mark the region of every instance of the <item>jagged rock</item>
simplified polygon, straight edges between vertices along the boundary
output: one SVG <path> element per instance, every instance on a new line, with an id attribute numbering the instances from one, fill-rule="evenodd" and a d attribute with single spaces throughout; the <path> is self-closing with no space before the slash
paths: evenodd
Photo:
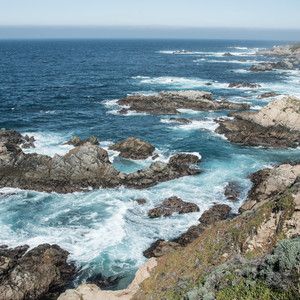
<path id="1" fill-rule="evenodd" d="M 235 56 L 229 52 L 227 52 L 222 55 L 225 57 L 230 57 Z"/>
<path id="2" fill-rule="evenodd" d="M 149 210 L 148 214 L 150 218 L 155 218 L 163 216 L 168 216 L 176 212 L 180 214 L 186 213 L 195 212 L 199 211 L 199 207 L 195 204 L 190 202 L 186 202 L 179 198 L 174 196 L 169 198 L 163 202 L 160 206 Z"/>
<path id="3" fill-rule="evenodd" d="M 90 137 L 86 139 L 82 140 L 80 139 L 76 136 L 75 135 L 72 139 L 65 143 L 63 144 L 66 145 L 73 145 L 75 147 L 81 146 L 85 144 L 85 143 L 89 143 L 93 145 L 99 145 L 99 141 L 97 137 L 93 136 Z"/>
<path id="4" fill-rule="evenodd" d="M 212 83 L 209 82 L 204 85 L 208 86 L 212 86 Z"/>
<path id="5" fill-rule="evenodd" d="M 232 114 L 235 118 L 232 120 L 217 120 L 219 127 L 214 131 L 221 134 L 223 134 L 232 142 L 241 143 L 244 145 L 270 147 L 277 148 L 296 147 L 300 141 L 300 100 L 294 97 L 287 97 L 275 100 L 264 107 L 259 112 L 248 111 Z"/>
<path id="6" fill-rule="evenodd" d="M 179 114 L 178 109 L 190 109 L 198 111 L 217 110 L 239 110 L 248 109 L 249 105 L 245 103 L 239 103 L 229 102 L 228 100 L 218 101 L 214 100 L 211 93 L 202 91 L 168 91 L 166 92 L 161 92 L 155 95 L 151 95 L 147 96 L 143 95 L 131 95 L 124 98 L 118 101 L 117 103 L 122 106 L 129 106 L 130 108 L 126 110 L 131 110 L 142 113 L 159 114 Z"/>
<path id="7" fill-rule="evenodd" d="M 31 250 L 24 255 L 24 250 L 29 248 L 27 246 L 14 249 L 2 249 L 0 253 L 0 299 L 6 300 L 41 299 L 47 295 L 53 293 L 54 291 L 59 294 L 66 285 L 71 281 L 71 277 L 75 272 L 75 268 L 73 264 L 68 264 L 66 261 L 69 253 L 56 245 L 43 244 Z"/>
<path id="8" fill-rule="evenodd" d="M 138 189 L 147 188 L 156 185 L 157 183 L 189 175 L 194 175 L 202 172 L 198 169 L 189 167 L 188 165 L 180 165 L 155 161 L 148 167 L 133 173 L 127 174 L 117 171 L 109 161 L 108 154 L 105 150 L 97 146 L 87 143 L 82 146 L 72 149 L 64 156 L 56 155 L 52 158 L 46 155 L 34 154 L 24 154 L 20 147 L 9 143 L 0 143 L 0 187 L 11 187 L 41 191 L 55 191 L 61 193 L 67 193 L 77 191 L 86 191 L 90 186 L 91 188 L 125 186 Z"/>
<path id="9" fill-rule="evenodd" d="M 265 93 L 264 93 L 258 96 L 258 98 L 267 98 L 274 97 L 279 95 L 281 95 L 274 92 L 267 92 Z"/>
<path id="10" fill-rule="evenodd" d="M 233 82 L 235 83 L 230 83 L 228 87 L 231 88 L 254 88 L 261 87 L 261 85 L 247 82 Z"/>
<path id="11" fill-rule="evenodd" d="M 237 182 L 229 182 L 227 186 L 225 188 L 224 194 L 228 200 L 232 201 L 236 201 L 239 195 L 240 187 Z"/>
<path id="12" fill-rule="evenodd" d="M 111 150 L 119 151 L 120 152 L 119 156 L 124 158 L 139 159 L 145 159 L 153 155 L 151 154 L 155 151 L 155 147 L 148 143 L 138 138 L 132 137 L 127 139 L 123 142 L 119 142 L 114 145 L 112 145 L 108 148 Z"/>
<path id="13" fill-rule="evenodd" d="M 225 220 L 228 216 L 231 210 L 231 208 L 227 205 L 222 204 L 218 204 L 216 205 L 215 205 L 210 209 L 204 212 L 199 219 L 202 225 L 207 226 L 211 225 L 222 220 Z"/>
<path id="14" fill-rule="evenodd" d="M 181 123 L 186 124 L 188 124 L 193 123 L 189 120 L 184 118 L 171 118 L 168 120 Z"/>
<path id="15" fill-rule="evenodd" d="M 179 244 L 175 242 L 170 242 L 160 239 L 159 239 L 151 245 L 148 249 L 143 252 L 143 255 L 147 258 L 156 257 L 160 257 L 174 252 L 178 250 L 182 249 L 182 246 Z"/>
<path id="16" fill-rule="evenodd" d="M 173 156 L 169 159 L 169 163 L 172 164 L 179 165 L 192 164 L 196 164 L 200 162 L 201 160 L 199 157 L 199 156 L 191 154 L 185 153 L 181 153 Z"/>
<path id="17" fill-rule="evenodd" d="M 34 142 L 35 140 L 33 136 L 29 137 L 28 135 L 23 136 L 18 132 L 14 130 L 9 130 L 9 131 L 4 128 L 3 127 L 0 131 L 0 143 L 9 143 L 15 145 L 21 145 L 22 143 L 22 147 L 25 149 L 31 148 L 35 148 Z"/>

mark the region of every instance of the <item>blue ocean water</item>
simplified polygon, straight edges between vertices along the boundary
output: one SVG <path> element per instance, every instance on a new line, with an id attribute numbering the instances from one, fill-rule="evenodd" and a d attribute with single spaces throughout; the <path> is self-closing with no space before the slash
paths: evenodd
<path id="1" fill-rule="evenodd" d="M 258 95 L 268 91 L 291 95 L 300 96 L 300 70 L 253 73 L 246 71 L 253 64 L 270 59 L 255 54 L 258 50 L 271 47 L 280 42 L 213 40 L 15 40 L 0 42 L 0 128 L 13 129 L 36 136 L 36 148 L 24 152 L 36 152 L 50 155 L 67 153 L 72 147 L 61 144 L 74 136 L 85 138 L 95 134 L 100 140 L 100 146 L 107 149 L 109 145 L 132 136 L 139 137 L 155 146 L 160 160 L 166 161 L 170 155 L 181 152 L 198 153 L 203 157 L 199 167 L 203 170 L 202 174 L 162 183 L 149 189 L 135 190 L 124 188 L 95 190 L 84 193 L 76 193 L 63 195 L 55 193 L 43 193 L 8 188 L 0 189 L 0 244 L 15 246 L 27 243 L 32 247 L 42 243 L 56 243 L 70 252 L 70 260 L 74 261 L 80 270 L 74 285 L 84 282 L 90 277 L 100 273 L 106 276 L 117 276 L 122 278 L 117 287 L 122 288 L 131 281 L 136 271 L 146 260 L 141 253 L 157 238 L 172 239 L 184 232 L 190 226 L 196 224 L 201 213 L 215 203 L 224 203 L 232 206 L 235 212 L 245 199 L 250 185 L 249 174 L 259 169 L 289 160 L 299 160 L 300 149 L 276 150 L 248 147 L 229 143 L 223 136 L 213 133 L 216 126 L 214 119 L 230 112 L 208 112 L 182 111 L 182 116 L 192 120 L 192 124 L 184 125 L 170 123 L 167 116 L 160 116 L 132 113 L 128 115 L 117 115 L 116 100 L 130 94 L 140 93 L 149 94 L 166 90 L 183 90 L 190 89 L 211 91 L 214 98 L 249 103 L 252 109 L 258 109 L 267 104 L 270 99 L 259 99 Z M 147 211 L 173 195 L 199 205 L 201 212 L 158 219 L 148 219 Z M 149 165 L 152 160 L 133 161 L 119 158 L 116 152 L 109 151 L 110 158 L 116 168 L 124 172 L 131 172 Z M 229 181 L 237 181 L 243 190 L 238 202 L 229 202 L 224 195 L 224 188 Z M 228 88 L 228 82 L 243 81 L 258 83 L 263 87 L 253 90 Z M 134 201 L 138 198 L 147 198 L 147 204 L 140 206 Z M 225 52 L 230 52 L 235 56 L 223 57 Z"/>

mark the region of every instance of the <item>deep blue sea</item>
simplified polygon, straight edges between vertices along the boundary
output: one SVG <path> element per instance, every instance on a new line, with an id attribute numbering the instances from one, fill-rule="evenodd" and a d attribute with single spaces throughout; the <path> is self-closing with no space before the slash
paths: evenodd
<path id="1" fill-rule="evenodd" d="M 135 272 L 146 260 L 141 253 L 158 238 L 173 239 L 195 224 L 202 212 L 216 203 L 224 203 L 232 206 L 235 213 L 246 197 L 251 184 L 247 176 L 256 170 L 289 160 L 299 160 L 300 149 L 276 150 L 248 147 L 232 144 L 222 136 L 213 132 L 216 127 L 215 118 L 226 115 L 230 112 L 199 112 L 183 110 L 182 117 L 191 119 L 193 123 L 186 125 L 170 123 L 167 115 L 152 115 L 132 113 L 125 115 L 117 115 L 116 100 L 130 94 L 140 93 L 149 94 L 167 90 L 202 90 L 212 92 L 214 98 L 219 100 L 225 97 L 229 100 L 239 102 L 248 102 L 255 111 L 265 105 L 272 99 L 259 99 L 258 95 L 268 91 L 291 95 L 300 96 L 300 70 L 253 73 L 246 70 L 253 64 L 269 59 L 255 54 L 259 50 L 283 43 L 281 42 L 214 40 L 17 40 L 7 41 L 1 40 L 0 48 L 0 128 L 15 129 L 24 134 L 34 135 L 37 147 L 23 152 L 36 152 L 50 155 L 67 153 L 72 147 L 61 145 L 75 135 L 83 139 L 95 134 L 99 138 L 101 147 L 107 149 L 109 145 L 133 136 L 138 137 L 154 145 L 159 156 L 158 160 L 167 161 L 170 156 L 178 152 L 199 153 L 203 158 L 198 167 L 204 171 L 201 175 L 186 177 L 163 183 L 149 189 L 135 190 L 126 188 L 93 190 L 88 192 L 68 194 L 44 193 L 7 188 L 0 189 L 0 243 L 12 246 L 28 244 L 32 247 L 42 243 L 56 243 L 70 252 L 70 261 L 74 261 L 80 270 L 74 285 L 84 282 L 93 275 L 100 273 L 106 277 L 115 276 L 122 278 L 116 288 L 124 288 L 132 279 Z M 147 211 L 171 196 L 176 196 L 199 205 L 201 212 L 156 219 L 149 219 Z M 124 172 L 130 172 L 149 166 L 152 160 L 134 161 L 117 157 L 117 152 L 109 151 L 110 158 L 116 168 Z M 224 195 L 224 188 L 230 180 L 238 182 L 243 190 L 238 202 L 229 202 Z M 229 89 L 228 82 L 245 81 L 262 84 L 260 89 Z M 145 198 L 148 202 L 142 206 L 136 203 L 136 198 Z M 223 56 L 227 51 L 235 55 L 230 57 Z M 180 53 L 176 52 L 184 49 L 188 52 Z M 209 81 L 212 85 L 206 86 Z"/>

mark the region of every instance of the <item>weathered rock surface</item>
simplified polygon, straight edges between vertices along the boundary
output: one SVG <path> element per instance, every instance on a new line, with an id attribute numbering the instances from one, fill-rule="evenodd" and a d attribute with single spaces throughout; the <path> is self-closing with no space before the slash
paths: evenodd
<path id="1" fill-rule="evenodd" d="M 208 226 L 213 224 L 222 220 L 225 220 L 228 216 L 231 209 L 228 205 L 220 204 L 216 204 L 218 205 L 215 205 L 208 210 L 203 213 L 199 219 L 202 225 Z"/>
<path id="2" fill-rule="evenodd" d="M 199 211 L 199 207 L 195 204 L 190 202 L 186 202 L 179 198 L 175 196 L 173 196 L 164 201 L 160 206 L 149 210 L 148 214 L 151 218 L 155 218 L 163 216 L 168 216 L 176 212 L 180 214 L 186 213 L 195 212 Z"/>
<path id="3" fill-rule="evenodd" d="M 184 118 L 171 118 L 168 120 L 175 122 L 183 123 L 184 124 L 188 124 L 193 123 L 189 120 Z"/>
<path id="4" fill-rule="evenodd" d="M 160 257 L 170 253 L 172 253 L 183 248 L 183 246 L 176 242 L 171 242 L 160 239 L 159 239 L 151 245 L 148 249 L 143 252 L 143 255 L 147 258 L 156 257 Z"/>
<path id="5" fill-rule="evenodd" d="M 141 283 L 146 279 L 150 277 L 150 272 L 157 266 L 157 262 L 155 258 L 151 258 L 137 271 L 135 277 L 133 281 L 126 289 L 117 291 L 103 291 L 97 286 L 93 284 L 83 284 L 79 286 L 76 290 L 68 290 L 59 296 L 58 300 L 130 300 L 139 288 Z"/>
<path id="6" fill-rule="evenodd" d="M 293 97 L 284 97 L 284 98 L 274 100 L 257 112 L 249 111 L 231 114 L 235 118 L 232 120 L 217 120 L 220 126 L 214 131 L 221 134 L 223 134 L 232 142 L 240 143 L 244 145 L 270 147 L 279 148 L 296 147 L 300 141 L 300 99 Z"/>
<path id="7" fill-rule="evenodd" d="M 183 153 L 179 153 L 181 154 L 176 154 L 169 159 L 169 163 L 172 164 L 179 165 L 192 164 L 196 164 L 200 162 L 201 160 L 202 159 L 198 156 L 193 154 Z"/>
<path id="8" fill-rule="evenodd" d="M 261 85 L 253 83 L 245 82 L 233 82 L 235 83 L 230 83 L 228 87 L 231 88 L 256 88 L 261 87 Z"/>
<path id="9" fill-rule="evenodd" d="M 275 46 L 271 49 L 270 49 L 260 52 L 261 55 L 269 56 L 274 57 L 284 57 L 288 58 L 299 57 L 300 55 L 300 43 L 293 43 L 291 44 L 283 45 L 279 46 Z"/>
<path id="10" fill-rule="evenodd" d="M 0 143 L 8 143 L 8 142 L 14 145 L 20 145 L 24 148 L 26 149 L 29 148 L 35 148 L 34 142 L 35 140 L 33 136 L 29 137 L 28 135 L 23 136 L 18 132 L 14 130 L 7 130 L 4 128 L 3 127 L 0 131 Z"/>
<path id="11" fill-rule="evenodd" d="M 86 190 L 90 187 L 92 188 L 125 186 L 140 189 L 150 187 L 160 182 L 170 180 L 184 176 L 199 174 L 200 170 L 191 167 L 185 164 L 166 163 L 158 161 L 154 162 L 148 167 L 133 173 L 127 174 L 122 173 L 116 170 L 110 162 L 106 151 L 100 147 L 87 143 L 82 146 L 72 149 L 65 156 L 55 155 L 53 158 L 45 155 L 35 154 L 24 154 L 20 147 L 9 143 L 0 143 L 0 187 L 13 187 L 43 191 L 65 193 Z"/>
<path id="12" fill-rule="evenodd" d="M 56 245 L 42 244 L 23 255 L 29 246 L 14 248 L 16 249 L 0 249 L 0 299 L 7 300 L 42 299 L 48 294 L 58 293 L 61 292 L 62 288 L 68 284 L 75 271 L 75 268 L 73 264 L 69 265 L 66 261 L 69 253 Z"/>
<path id="13" fill-rule="evenodd" d="M 127 139 L 123 142 L 119 142 L 115 144 L 110 146 L 109 149 L 112 150 L 118 151 L 120 152 L 119 156 L 124 158 L 139 159 L 145 159 L 151 156 L 155 150 L 155 147 L 148 143 L 138 138 L 132 137 Z"/>
<path id="14" fill-rule="evenodd" d="M 119 112 L 126 113 L 126 110 L 130 110 L 142 113 L 159 114 L 180 114 L 179 109 L 190 109 L 198 111 L 217 110 L 241 110 L 248 109 L 249 105 L 245 103 L 238 103 L 230 102 L 227 100 L 217 101 L 212 98 L 212 94 L 208 92 L 198 91 L 169 91 L 165 92 L 161 92 L 155 95 L 151 95 L 147 96 L 143 95 L 130 95 L 118 101 L 117 103 L 122 106 L 129 106 L 129 108 L 123 109 Z"/>
<path id="15" fill-rule="evenodd" d="M 90 137 L 83 140 L 80 139 L 76 136 L 75 135 L 72 139 L 65 143 L 63 144 L 68 145 L 72 145 L 76 147 L 81 146 L 87 143 L 89 143 L 93 145 L 99 145 L 99 141 L 97 137 L 93 136 Z"/>

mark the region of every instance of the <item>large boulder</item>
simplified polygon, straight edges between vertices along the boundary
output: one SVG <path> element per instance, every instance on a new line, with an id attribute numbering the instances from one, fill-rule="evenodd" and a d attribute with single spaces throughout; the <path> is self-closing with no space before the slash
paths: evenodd
<path id="1" fill-rule="evenodd" d="M 111 150 L 120 151 L 119 156 L 121 157 L 135 159 L 145 159 L 149 157 L 154 153 L 155 147 L 148 143 L 140 139 L 135 137 L 132 137 L 127 139 L 123 142 L 119 142 L 115 144 L 110 146 L 109 149 Z"/>
<path id="2" fill-rule="evenodd" d="M 148 249 L 143 252 L 143 255 L 147 258 L 155 257 L 159 257 L 172 253 L 181 249 L 182 249 L 182 246 L 178 243 L 174 242 L 170 242 L 160 239 L 152 244 L 151 244 L 151 245 Z"/>
<path id="3" fill-rule="evenodd" d="M 198 111 L 217 110 L 239 110 L 248 109 L 249 105 L 245 103 L 238 103 L 230 102 L 227 100 L 217 101 L 213 99 L 211 93 L 202 91 L 191 91 L 169 91 L 163 92 L 153 95 L 131 95 L 119 100 L 117 103 L 122 106 L 129 106 L 129 108 L 124 108 L 119 112 L 123 114 L 129 110 L 142 113 L 159 114 L 180 114 L 179 109 L 190 109 Z"/>
<path id="4" fill-rule="evenodd" d="M 225 220 L 228 216 L 232 208 L 227 205 L 223 204 L 218 204 L 211 207 L 211 208 L 203 213 L 199 219 L 202 225 L 208 226 L 213 224 L 222 220 Z"/>
<path id="5" fill-rule="evenodd" d="M 56 298 L 66 285 L 69 284 L 75 272 L 75 268 L 73 264 L 68 264 L 67 262 L 68 252 L 62 249 L 57 245 L 42 244 L 28 252 L 24 255 L 24 249 L 28 250 L 28 245 L 20 251 L 20 247 L 15 249 L 0 249 L 0 299 L 7 300 L 21 300 L 26 299 L 30 300 L 47 298 L 51 294 L 56 294 Z"/>
<path id="6" fill-rule="evenodd" d="M 199 211 L 199 207 L 195 204 L 190 202 L 186 202 L 179 198 L 175 196 L 173 196 L 164 201 L 160 206 L 149 210 L 148 214 L 150 218 L 155 218 L 163 216 L 168 216 L 176 212 L 180 214 L 186 213 L 195 212 Z"/>
<path id="7" fill-rule="evenodd" d="M 226 138 L 233 142 L 240 143 L 244 145 L 269 147 L 278 148 L 296 147 L 300 141 L 300 99 L 293 97 L 286 97 L 281 99 L 277 99 L 270 103 L 259 111 L 256 112 L 252 111 L 231 114 L 235 118 L 232 120 L 217 120 L 219 127 L 215 130 L 217 133 L 224 134 Z"/>
<path id="8" fill-rule="evenodd" d="M 193 154 L 183 153 L 179 153 L 181 154 L 176 154 L 169 159 L 169 163 L 172 164 L 178 165 L 191 164 L 196 164 L 200 162 L 201 160 L 202 159 L 198 156 Z"/>

